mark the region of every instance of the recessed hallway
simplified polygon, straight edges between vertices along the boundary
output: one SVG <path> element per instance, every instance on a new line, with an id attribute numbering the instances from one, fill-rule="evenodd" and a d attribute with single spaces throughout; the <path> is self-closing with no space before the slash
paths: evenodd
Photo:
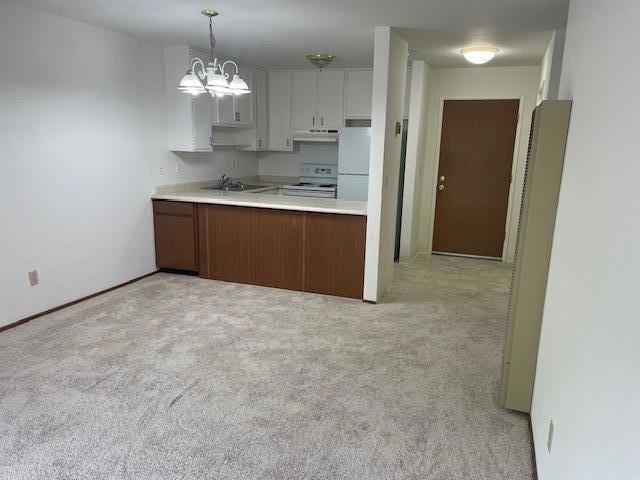
<path id="1" fill-rule="evenodd" d="M 195 277 L 160 274 L 0 334 L 0 478 L 39 479 L 215 478 L 220 479 L 532 479 L 533 472 L 527 416 L 502 410 L 498 404 L 500 367 L 505 330 L 509 268 L 501 263 L 465 259 L 421 256 L 412 265 L 398 265 L 394 287 L 380 306 L 326 296 L 202 280 Z"/>

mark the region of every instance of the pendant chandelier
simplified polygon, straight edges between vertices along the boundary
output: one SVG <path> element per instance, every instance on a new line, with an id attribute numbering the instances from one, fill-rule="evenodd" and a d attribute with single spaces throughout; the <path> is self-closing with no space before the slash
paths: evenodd
<path id="1" fill-rule="evenodd" d="M 180 83 L 178 89 L 184 93 L 190 94 L 195 96 L 206 92 L 210 93 L 212 97 L 221 97 L 231 95 L 241 95 L 250 93 L 247 83 L 240 78 L 237 64 L 231 60 L 220 63 L 213 53 L 216 41 L 214 36 L 212 23 L 213 19 L 218 13 L 211 10 L 203 10 L 201 13 L 209 18 L 209 35 L 210 45 L 209 60 L 206 66 L 202 60 L 196 57 L 191 60 L 189 68 Z M 234 67 L 235 71 L 230 82 L 228 81 L 230 74 L 225 71 L 228 66 Z"/>

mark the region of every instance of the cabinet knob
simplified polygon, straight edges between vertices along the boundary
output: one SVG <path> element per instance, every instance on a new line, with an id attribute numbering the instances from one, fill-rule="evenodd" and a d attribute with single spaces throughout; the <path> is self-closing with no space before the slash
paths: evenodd
<path id="1" fill-rule="evenodd" d="M 445 185 L 440 184 L 438 187 L 439 192 L 440 191 L 444 191 L 445 189 Z"/>
<path id="2" fill-rule="evenodd" d="M 312 125 L 315 126 L 315 116 L 313 116 L 312 119 Z"/>

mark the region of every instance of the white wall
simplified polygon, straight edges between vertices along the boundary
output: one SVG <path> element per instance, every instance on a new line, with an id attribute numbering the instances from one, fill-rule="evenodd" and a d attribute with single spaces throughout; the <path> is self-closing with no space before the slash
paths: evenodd
<path id="1" fill-rule="evenodd" d="M 438 138 L 441 121 L 442 100 L 448 98 L 496 99 L 501 98 L 525 98 L 520 114 L 519 135 L 516 140 L 517 155 L 512 173 L 513 177 L 509 216 L 510 226 L 507 235 L 506 260 L 512 263 L 514 256 L 519 213 L 532 112 L 535 107 L 540 73 L 540 66 L 528 67 L 480 67 L 445 69 L 433 69 L 432 74 L 432 85 L 429 96 L 427 141 L 422 204 L 420 244 L 422 249 L 431 251 L 435 186 L 438 164 Z"/>
<path id="2" fill-rule="evenodd" d="M 183 152 L 177 153 L 171 152 L 156 161 L 154 172 L 155 176 L 154 184 L 163 185 L 194 182 L 204 180 L 215 179 L 224 174 L 237 178 L 258 175 L 258 153 L 239 151 L 234 147 L 216 147 L 212 153 L 196 152 Z"/>
<path id="3" fill-rule="evenodd" d="M 366 247 L 364 299 L 368 301 L 379 301 L 391 285 L 393 278 L 393 271 L 396 222 L 396 215 L 402 135 L 395 132 L 396 122 L 402 123 L 404 111 L 406 73 L 407 69 L 408 43 L 395 31 L 389 27 L 376 27 L 374 52 L 371 159 L 369 177 L 367 237 Z"/>
<path id="4" fill-rule="evenodd" d="M 554 39 L 553 54 L 549 78 L 549 86 L 547 92 L 547 98 L 552 99 L 556 99 L 558 98 L 561 75 L 564 53 L 564 49 L 566 33 L 566 29 L 557 29 L 554 33 Z"/>
<path id="5" fill-rule="evenodd" d="M 0 1 L 0 143 L 2 150 L 2 172 L 0 179 L 1 268 L 0 273 L 0 325 L 4 325 L 155 270 L 150 194 L 157 183 L 173 183 L 215 176 L 216 170 L 228 164 L 229 153 L 215 153 L 207 159 L 179 158 L 167 151 L 163 66 L 163 54 L 160 47 L 132 37 Z M 257 170 L 256 154 L 241 155 L 239 170 Z M 40 272 L 40 285 L 31 288 L 28 283 L 27 272 L 34 269 Z M 160 164 L 167 167 L 163 176 L 158 175 Z M 181 166 L 181 174 L 175 174 L 175 161 Z"/>
<path id="6" fill-rule="evenodd" d="M 420 222 L 426 140 L 428 97 L 428 89 L 430 85 L 431 68 L 425 61 L 414 61 L 408 72 L 411 78 L 410 87 L 410 99 L 408 117 L 408 129 L 404 184 L 400 252 L 401 258 L 410 259 L 415 255 L 419 247 Z"/>
<path id="7" fill-rule="evenodd" d="M 547 99 L 557 99 L 560 79 L 560 75 L 562 64 L 562 59 L 564 48 L 564 43 L 566 31 L 563 29 L 553 31 L 541 63 L 541 68 L 537 100 L 537 104 Z"/>
<path id="8" fill-rule="evenodd" d="M 555 44 L 555 38 L 556 34 L 554 30 L 550 38 L 541 63 L 540 76 L 536 104 L 540 104 L 544 100 L 549 99 L 549 87 L 552 63 Z"/>
<path id="9" fill-rule="evenodd" d="M 338 164 L 338 144 L 325 143 L 294 142 L 293 152 L 260 152 L 259 157 L 259 169 L 260 175 L 269 176 L 300 177 L 300 167 L 302 163 Z"/>
<path id="10" fill-rule="evenodd" d="M 640 92 L 640 65 L 634 52 L 640 38 L 640 4 L 635 0 L 573 0 L 570 9 L 560 93 L 560 98 L 574 100 L 553 245 L 532 409 L 532 422 L 540 480 L 635 480 L 640 478 L 640 418 L 636 412 L 640 401 L 640 348 L 640 318 L 638 303 L 640 268 L 640 251 L 636 246 L 640 233 L 640 163 L 637 158 L 640 147 Z M 556 428 L 551 453 L 546 448 L 548 425 L 552 419 Z"/>

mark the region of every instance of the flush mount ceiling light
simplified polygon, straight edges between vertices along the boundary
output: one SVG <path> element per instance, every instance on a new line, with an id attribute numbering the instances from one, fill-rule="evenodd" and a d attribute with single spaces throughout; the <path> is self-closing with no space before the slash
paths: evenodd
<path id="1" fill-rule="evenodd" d="M 320 69 L 324 68 L 331 64 L 335 60 L 335 56 L 329 53 L 311 53 L 306 55 L 306 58 L 315 66 Z"/>
<path id="2" fill-rule="evenodd" d="M 483 64 L 489 62 L 499 52 L 499 48 L 489 47 L 470 47 L 464 48 L 461 51 L 467 61 L 474 64 Z"/>
<path id="3" fill-rule="evenodd" d="M 189 68 L 180 83 L 178 89 L 183 92 L 193 95 L 197 95 L 208 92 L 214 97 L 219 97 L 227 95 L 241 95 L 251 93 L 245 81 L 240 78 L 237 64 L 232 61 L 226 61 L 221 63 L 214 57 L 213 53 L 216 41 L 213 32 L 212 22 L 214 17 L 219 14 L 212 10 L 204 10 L 200 13 L 209 18 L 209 35 L 210 45 L 209 60 L 206 67 L 203 61 L 196 57 L 191 60 Z M 228 82 L 230 75 L 224 71 L 227 66 L 235 67 L 235 71 L 230 82 Z"/>

